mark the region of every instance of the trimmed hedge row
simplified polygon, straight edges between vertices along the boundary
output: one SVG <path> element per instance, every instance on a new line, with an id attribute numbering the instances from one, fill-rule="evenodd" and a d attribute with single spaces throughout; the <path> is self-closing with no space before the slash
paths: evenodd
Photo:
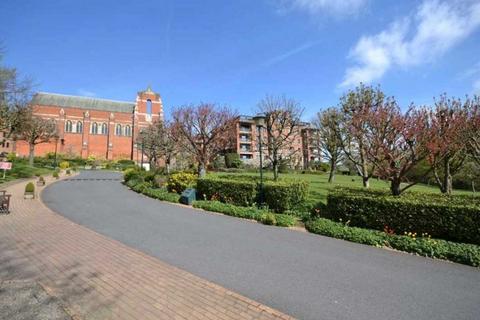
<path id="1" fill-rule="evenodd" d="M 378 191 L 367 191 L 354 189 L 336 188 L 327 195 L 327 207 L 319 209 L 319 216 L 336 221 L 348 221 L 351 226 L 383 230 L 387 228 L 400 235 L 406 232 L 426 233 L 436 238 L 469 243 L 480 244 L 480 202 L 479 198 L 464 196 L 447 196 L 435 194 L 417 193 L 407 193 L 399 197 L 392 196 Z"/>
<path id="2" fill-rule="evenodd" d="M 216 212 L 231 216 L 248 219 L 256 220 L 266 224 L 274 225 L 278 226 L 287 227 L 294 226 L 298 220 L 293 216 L 281 214 L 273 214 L 273 213 L 263 209 L 259 209 L 255 207 L 245 207 L 237 206 L 230 204 L 224 203 L 217 201 L 196 201 L 193 203 L 193 207 L 203 209 L 209 211 Z"/>
<path id="3" fill-rule="evenodd" d="M 255 203 L 257 194 L 257 186 L 255 182 L 251 181 L 231 180 L 227 180 L 219 178 L 205 178 L 197 180 L 197 193 L 201 199 L 218 200 L 222 202 L 245 206 L 250 206 Z"/>
<path id="4" fill-rule="evenodd" d="M 306 229 L 310 232 L 335 238 L 342 239 L 358 243 L 371 245 L 379 247 L 387 247 L 427 257 L 443 259 L 476 267 L 480 267 L 480 246 L 470 244 L 458 243 L 426 237 L 417 238 L 413 235 L 409 236 L 390 235 L 384 232 L 379 231 L 347 226 L 341 223 L 321 218 L 308 221 L 305 225 Z"/>
<path id="5" fill-rule="evenodd" d="M 197 181 L 197 193 L 199 197 L 208 200 L 218 200 L 222 202 L 243 206 L 250 206 L 259 201 L 259 186 L 256 180 L 251 178 L 245 178 L 241 179 L 235 178 L 230 179 L 228 175 L 218 177 L 205 177 Z M 308 183 L 301 181 L 281 181 L 277 182 L 271 181 L 264 182 L 263 193 L 263 198 L 266 205 L 272 210 L 279 213 L 294 209 L 302 205 L 306 201 L 308 193 Z"/>
<path id="6" fill-rule="evenodd" d="M 171 193 L 164 189 L 153 188 L 151 183 L 145 182 L 141 182 L 140 180 L 132 179 L 125 183 L 129 187 L 134 191 L 159 200 L 169 202 L 178 203 L 181 197 L 176 193 Z"/>

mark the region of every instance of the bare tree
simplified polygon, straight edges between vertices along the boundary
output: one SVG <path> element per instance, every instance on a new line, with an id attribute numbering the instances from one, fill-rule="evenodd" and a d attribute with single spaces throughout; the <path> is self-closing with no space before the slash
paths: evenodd
<path id="1" fill-rule="evenodd" d="M 340 139 L 340 124 L 342 117 L 341 113 L 336 108 L 330 108 L 316 114 L 318 115 L 314 122 L 315 128 L 313 132 L 313 142 L 315 145 L 319 157 L 327 160 L 330 165 L 330 172 L 328 182 L 333 183 L 335 172 L 338 164 L 342 162 L 343 158 L 342 146 L 342 142 Z"/>
<path id="2" fill-rule="evenodd" d="M 20 140 L 25 140 L 29 145 L 29 163 L 32 167 L 34 163 L 34 154 L 35 146 L 39 144 L 48 142 L 58 136 L 57 130 L 57 126 L 54 120 L 50 119 L 45 119 L 34 115 L 31 107 L 29 107 L 23 115 L 21 121 L 21 125 L 14 131 L 18 136 Z"/>
<path id="3" fill-rule="evenodd" d="M 428 111 L 424 109 L 418 109 L 413 106 L 411 106 L 406 114 L 402 114 L 396 102 L 393 98 L 389 98 L 383 105 L 371 110 L 368 119 L 369 128 L 366 137 L 372 144 L 368 154 L 370 160 L 374 165 L 379 175 L 391 182 L 391 191 L 393 195 L 399 195 L 404 191 L 417 183 L 417 181 L 411 182 L 402 188 L 401 183 L 406 181 L 407 174 L 419 163 L 427 157 L 429 153 L 427 148 L 428 134 Z"/>
<path id="4" fill-rule="evenodd" d="M 25 117 L 26 110 L 32 96 L 32 82 L 30 79 L 26 78 L 21 79 L 16 69 L 12 68 L 8 68 L 0 65 L 0 132 L 4 132 L 8 138 L 16 131 Z M 0 49 L 0 63 L 2 59 L 2 53 Z"/>
<path id="5" fill-rule="evenodd" d="M 275 180 L 278 180 L 278 169 L 282 161 L 287 160 L 295 156 L 296 152 L 297 153 L 302 151 L 292 146 L 301 129 L 301 118 L 303 111 L 298 102 L 292 99 L 287 98 L 284 96 L 279 97 L 267 96 L 258 103 L 258 112 L 265 114 L 266 138 L 267 159 L 271 162 Z"/>
<path id="6" fill-rule="evenodd" d="M 468 152 L 475 161 L 480 165 L 480 96 L 476 96 L 472 99 L 467 99 L 464 105 L 464 110 L 466 110 L 468 118 L 467 123 L 467 128 L 465 138 L 467 142 Z"/>
<path id="7" fill-rule="evenodd" d="M 442 95 L 439 99 L 435 101 L 435 108 L 431 110 L 429 115 L 430 129 L 428 134 L 429 138 L 427 145 L 429 152 L 428 160 L 431 165 L 435 179 L 442 193 L 451 194 L 453 189 L 452 184 L 452 177 L 462 166 L 467 156 L 467 139 L 464 139 L 465 135 L 464 131 L 467 129 L 467 114 L 460 100 L 446 98 L 446 95 Z"/>
<path id="8" fill-rule="evenodd" d="M 172 134 L 172 128 L 170 124 L 162 121 L 156 121 L 141 131 L 137 139 L 137 143 L 142 144 L 143 152 L 147 157 L 151 167 L 154 168 L 157 166 L 159 159 L 164 158 L 167 172 L 169 171 L 171 160 L 175 153 L 176 149 Z"/>
<path id="9" fill-rule="evenodd" d="M 196 106 L 192 105 L 183 106 L 175 109 L 173 112 L 173 128 L 174 132 L 173 137 L 178 145 L 183 148 L 195 158 L 198 163 L 198 168 L 199 176 L 204 176 L 209 163 L 213 161 L 214 157 L 228 149 L 233 147 L 234 143 L 235 127 L 235 122 L 236 116 L 232 111 L 225 107 L 220 108 L 213 104 L 202 103 Z"/>
<path id="10" fill-rule="evenodd" d="M 340 105 L 343 116 L 340 133 L 341 145 L 343 151 L 345 155 L 353 164 L 357 172 L 362 178 L 363 187 L 369 188 L 369 180 L 372 176 L 374 172 L 374 165 L 369 161 L 368 154 L 372 146 L 370 142 L 366 137 L 369 129 L 368 124 L 368 119 L 372 110 L 377 108 L 383 104 L 385 99 L 384 93 L 378 87 L 366 86 L 360 83 L 360 86 L 341 97 L 340 101 Z"/>

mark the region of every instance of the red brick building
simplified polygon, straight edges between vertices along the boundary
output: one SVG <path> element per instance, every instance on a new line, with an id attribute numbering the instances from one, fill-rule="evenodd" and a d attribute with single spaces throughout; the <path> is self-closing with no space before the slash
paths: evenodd
<path id="1" fill-rule="evenodd" d="M 290 159 L 290 165 L 297 168 L 302 167 L 307 168 L 311 162 L 318 161 L 319 158 L 312 144 L 312 130 L 314 130 L 309 123 L 303 122 L 291 137 L 289 142 L 285 150 L 281 150 L 280 154 Z M 258 166 L 260 157 L 259 150 L 259 133 L 252 116 L 243 115 L 238 117 L 236 127 L 236 151 L 239 155 L 241 160 L 246 164 Z M 267 151 L 264 146 L 263 159 L 264 163 L 268 163 Z M 266 130 L 263 130 L 262 137 L 264 143 L 268 140 Z"/>
<path id="2" fill-rule="evenodd" d="M 32 100 L 32 104 L 35 115 L 48 119 L 53 119 L 58 125 L 58 138 L 48 143 L 39 144 L 35 146 L 35 155 L 42 156 L 49 152 L 55 152 L 85 158 L 89 156 L 93 156 L 98 159 L 127 159 L 138 160 L 141 153 L 135 142 L 140 130 L 156 120 L 163 120 L 163 107 L 160 95 L 149 88 L 143 91 L 138 92 L 135 102 L 127 102 L 86 97 L 71 96 L 51 93 L 37 93 Z M 23 141 L 17 141 L 15 152 L 22 156 L 27 156 L 29 152 L 28 144 Z"/>

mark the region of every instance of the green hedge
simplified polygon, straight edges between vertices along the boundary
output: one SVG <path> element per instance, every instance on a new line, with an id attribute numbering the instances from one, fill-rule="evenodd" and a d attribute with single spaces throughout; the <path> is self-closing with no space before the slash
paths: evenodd
<path id="1" fill-rule="evenodd" d="M 250 176 L 234 177 L 225 175 L 219 176 L 210 176 L 197 180 L 197 190 L 198 198 L 208 200 L 216 200 L 227 203 L 243 206 L 249 206 L 259 201 L 259 186 L 257 178 Z M 307 199 L 308 191 L 308 183 L 301 181 L 302 182 L 284 180 L 282 181 L 266 181 L 263 186 L 264 202 L 271 210 L 280 213 L 303 206 Z"/>
<path id="2" fill-rule="evenodd" d="M 480 244 L 480 198 L 468 196 L 447 196 L 438 194 L 416 193 L 407 193 L 398 197 L 392 196 L 383 192 L 341 188 L 336 188 L 327 195 L 327 208 L 321 208 L 318 213 L 322 217 L 328 218 L 335 221 L 348 221 L 351 226 L 383 230 L 387 227 L 398 235 L 410 232 L 419 234 L 426 233 L 432 237 L 461 242 Z"/>
<path id="3" fill-rule="evenodd" d="M 306 222 L 305 226 L 308 231 L 313 233 L 364 244 L 380 247 L 387 247 L 416 254 L 423 256 L 448 260 L 477 267 L 480 267 L 480 246 L 470 244 L 458 243 L 426 237 L 404 236 L 392 235 L 379 231 L 347 226 L 343 224 L 326 219 L 320 218 Z"/>
<path id="4" fill-rule="evenodd" d="M 193 203 L 193 207 L 203 209 L 209 211 L 216 212 L 231 216 L 248 219 L 256 220 L 266 224 L 277 225 L 277 226 L 288 227 L 294 226 L 298 220 L 293 216 L 286 215 L 280 214 L 275 214 L 267 210 L 254 207 L 246 207 L 236 206 L 232 204 L 223 203 L 218 201 L 196 201 Z"/>
<path id="5" fill-rule="evenodd" d="M 277 212 L 283 212 L 294 209 L 302 205 L 306 202 L 308 194 L 308 183 L 303 181 L 297 182 L 281 181 L 277 182 L 269 181 L 264 183 L 263 190 L 265 203 L 267 204 L 269 208 Z"/>
<path id="6" fill-rule="evenodd" d="M 208 177 L 197 180 L 197 194 L 200 199 L 211 200 L 218 200 L 222 202 L 234 204 L 242 206 L 249 206 L 255 203 L 256 199 L 257 189 L 256 183 L 251 181 L 231 180 L 224 180 L 226 179 Z"/>
<path id="7" fill-rule="evenodd" d="M 141 193 L 149 197 L 157 199 L 163 201 L 178 203 L 181 197 L 176 193 L 169 193 L 166 189 L 153 187 L 152 182 L 144 182 L 143 179 L 137 179 L 133 178 L 128 181 L 124 183 L 135 192 Z"/>

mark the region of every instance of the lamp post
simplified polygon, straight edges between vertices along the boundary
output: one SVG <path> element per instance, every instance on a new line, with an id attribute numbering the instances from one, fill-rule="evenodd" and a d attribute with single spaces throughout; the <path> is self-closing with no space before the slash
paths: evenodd
<path id="1" fill-rule="evenodd" d="M 263 150 L 262 141 L 262 130 L 265 125 L 265 115 L 263 114 L 257 114 L 257 115 L 253 117 L 256 127 L 258 131 L 259 154 L 260 158 L 260 181 L 259 200 L 259 204 L 263 204 L 264 200 L 263 197 L 263 157 L 262 148 Z"/>
<path id="2" fill-rule="evenodd" d="M 54 168 L 58 167 L 57 166 L 57 149 L 59 137 L 57 134 L 54 138 L 55 140 L 55 146 L 54 161 Z"/>
<path id="3" fill-rule="evenodd" d="M 141 168 L 143 171 L 144 163 L 144 139 L 142 139 L 141 148 Z"/>

